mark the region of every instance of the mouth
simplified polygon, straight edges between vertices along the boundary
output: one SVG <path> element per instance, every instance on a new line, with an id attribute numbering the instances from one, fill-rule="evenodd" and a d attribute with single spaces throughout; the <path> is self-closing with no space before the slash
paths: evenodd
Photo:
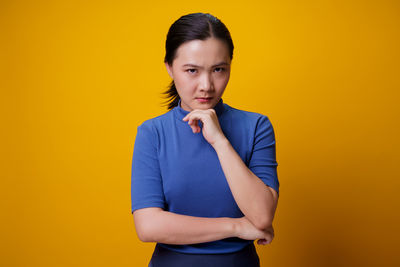
<path id="1" fill-rule="evenodd" d="M 202 98 L 197 98 L 195 99 L 201 103 L 206 103 L 211 101 L 212 97 L 200 97 Z"/>

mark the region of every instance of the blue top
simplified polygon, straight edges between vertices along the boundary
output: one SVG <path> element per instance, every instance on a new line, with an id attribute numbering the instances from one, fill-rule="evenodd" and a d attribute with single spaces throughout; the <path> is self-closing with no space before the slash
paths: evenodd
<path id="1" fill-rule="evenodd" d="M 179 104 L 171 110 L 159 116 L 145 121 L 138 127 L 134 147 L 132 164 L 131 189 L 132 212 L 138 209 L 149 207 L 159 207 L 165 210 L 178 214 L 209 218 L 224 217 L 238 218 L 244 216 L 235 201 L 225 177 L 216 152 L 203 136 L 202 132 L 194 134 L 188 123 L 182 120 L 189 112 L 181 108 L 179 99 Z M 235 150 L 249 169 L 267 185 L 273 188 L 279 193 L 279 182 L 277 176 L 277 168 L 274 130 L 267 116 L 260 114 L 236 109 L 224 103 L 222 97 L 214 108 L 218 117 L 221 129 Z M 200 254 L 213 254 L 234 252 L 240 250 L 253 241 L 232 237 L 216 241 L 186 245 L 159 244 L 167 248 L 178 252 Z M 201 120 L 198 125 L 202 127 Z"/>

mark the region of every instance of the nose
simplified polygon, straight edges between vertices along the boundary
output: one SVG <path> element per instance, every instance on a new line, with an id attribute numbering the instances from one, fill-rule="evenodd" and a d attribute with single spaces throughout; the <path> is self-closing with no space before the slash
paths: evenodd
<path id="1" fill-rule="evenodd" d="M 214 89 L 213 85 L 212 76 L 208 73 L 203 73 L 203 74 L 200 79 L 199 84 L 199 89 L 202 91 L 209 91 Z"/>

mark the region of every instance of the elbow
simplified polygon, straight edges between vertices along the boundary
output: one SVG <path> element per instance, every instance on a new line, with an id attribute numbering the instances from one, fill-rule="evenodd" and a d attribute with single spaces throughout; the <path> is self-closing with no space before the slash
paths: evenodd
<path id="1" fill-rule="evenodd" d="M 275 212 L 277 207 L 278 197 L 278 195 L 274 188 L 268 187 L 270 192 L 271 192 L 270 196 L 272 196 L 272 199 L 267 200 L 266 202 L 270 203 L 263 213 L 259 213 L 254 219 L 254 223 L 253 223 L 256 228 L 262 231 L 264 231 L 272 227 L 273 220 L 275 216 Z"/>
<path id="2" fill-rule="evenodd" d="M 139 228 L 140 227 L 136 227 L 136 232 L 138 237 L 140 241 L 145 242 L 152 242 L 151 240 L 151 236 L 148 232 L 147 230 Z"/>
<path id="3" fill-rule="evenodd" d="M 154 237 L 156 236 L 154 227 L 150 223 L 146 224 L 139 224 L 135 227 L 137 235 L 140 241 L 145 242 L 157 242 Z"/>
<path id="4" fill-rule="evenodd" d="M 155 231 L 150 225 L 144 226 L 140 225 L 142 226 L 136 226 L 136 233 L 140 241 L 145 242 L 157 242 L 156 238 L 153 238 L 156 236 Z"/>
<path id="5" fill-rule="evenodd" d="M 273 221 L 273 216 L 268 216 L 266 215 L 261 217 L 255 218 L 252 220 L 251 221 L 256 228 L 261 231 L 264 231 L 272 227 Z"/>
<path id="6" fill-rule="evenodd" d="M 256 228 L 262 231 L 264 231 L 272 226 L 272 218 L 269 217 L 269 216 L 265 216 L 262 218 L 260 218 L 254 221 L 254 223 L 253 223 Z"/>
<path id="7" fill-rule="evenodd" d="M 156 223 L 157 219 L 155 218 L 158 213 L 158 210 L 154 210 L 153 208 L 147 208 L 149 209 L 144 209 L 136 211 L 135 210 L 134 217 L 134 221 L 136 233 L 139 239 L 143 242 L 157 242 L 155 237 L 157 236 L 157 225 Z"/>

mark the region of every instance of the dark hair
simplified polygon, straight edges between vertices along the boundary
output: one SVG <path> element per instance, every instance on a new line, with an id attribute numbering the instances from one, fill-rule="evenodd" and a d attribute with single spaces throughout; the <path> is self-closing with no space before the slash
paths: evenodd
<path id="1" fill-rule="evenodd" d="M 230 33 L 224 24 L 219 19 L 212 15 L 207 13 L 192 13 L 181 17 L 172 24 L 168 32 L 165 46 L 166 52 L 164 62 L 172 66 L 173 61 L 176 56 L 176 52 L 180 45 L 186 42 L 194 40 L 205 40 L 208 38 L 213 37 L 224 41 L 228 45 L 230 57 L 232 61 L 234 47 Z M 168 109 L 171 109 L 177 106 L 180 98 L 175 86 L 175 85 L 173 80 L 168 87 L 168 90 L 162 93 L 166 94 Z"/>

